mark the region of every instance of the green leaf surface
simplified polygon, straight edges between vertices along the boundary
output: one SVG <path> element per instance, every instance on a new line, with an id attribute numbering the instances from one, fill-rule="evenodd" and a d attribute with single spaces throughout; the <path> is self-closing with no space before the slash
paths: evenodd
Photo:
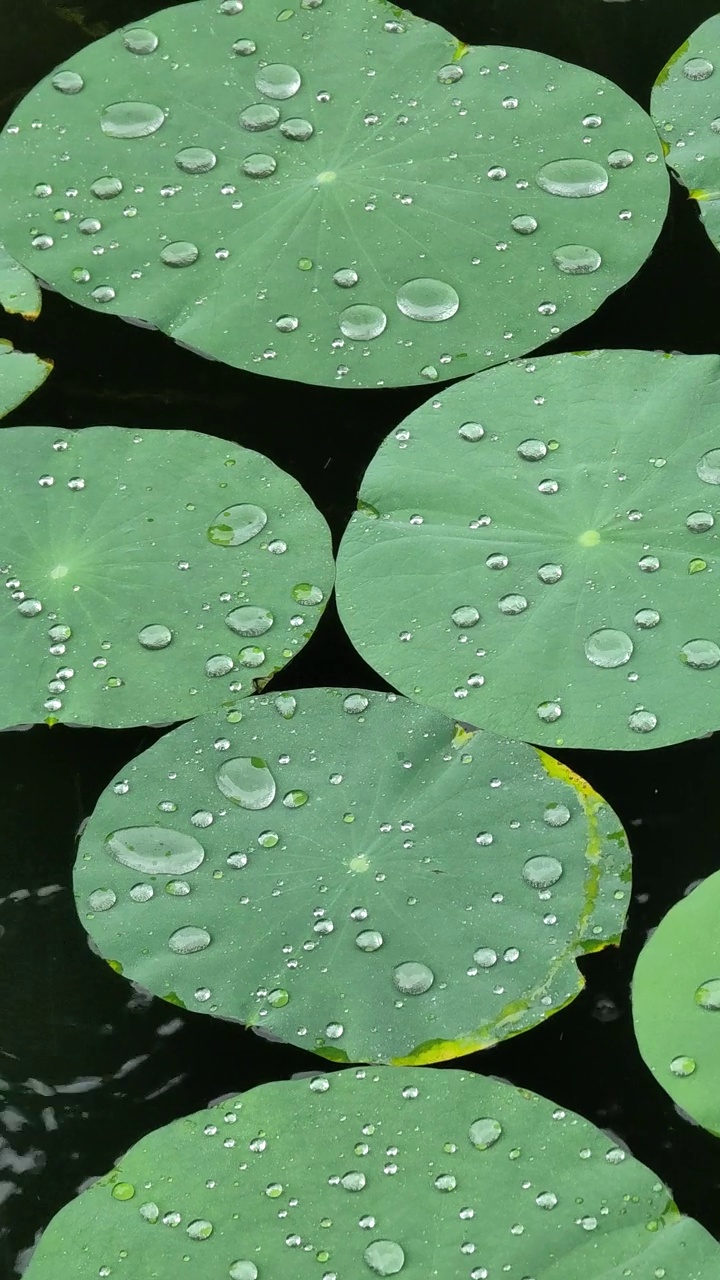
<path id="1" fill-rule="evenodd" d="M 16 351 L 9 340 L 0 339 L 0 418 L 5 417 L 43 383 L 48 376 L 53 366 L 52 361 L 44 360 L 33 354 Z"/>
<path id="2" fill-rule="evenodd" d="M 651 104 L 652 115 L 661 138 L 668 165 L 698 203 L 705 229 L 716 248 L 720 248 L 720 105 L 718 98 L 720 75 L 720 15 L 715 15 L 699 26 L 670 59 L 659 75 L 653 89 Z"/>
<path id="3" fill-rule="evenodd" d="M 717 356 L 671 356 L 641 351 L 608 351 L 558 355 L 498 368 L 456 385 L 414 412 L 384 442 L 364 476 L 357 510 L 345 533 L 338 556 L 338 606 L 343 623 L 365 659 L 403 694 L 496 733 L 554 746 L 632 750 L 675 743 L 716 729 L 720 723 L 720 564 L 716 518 L 720 519 L 720 431 L 717 408 L 720 361 Z"/>
<path id="4" fill-rule="evenodd" d="M 633 1017 L 639 1049 L 652 1074 L 683 1111 L 705 1128 L 720 1137 L 720 1095 L 718 1088 L 720 1049 L 720 871 L 707 878 L 666 914 L 639 956 L 633 979 Z"/>
<path id="5" fill-rule="evenodd" d="M 0 304 L 8 314 L 20 314 L 24 319 L 33 320 L 39 316 L 42 304 L 41 291 L 35 276 L 26 268 L 22 266 L 0 246 Z"/>
<path id="6" fill-rule="evenodd" d="M 618 941 L 627 907 L 631 871 L 627 843 L 617 817 L 585 782 L 559 763 L 527 746 L 468 732 L 451 720 L 393 695 L 335 689 L 310 689 L 248 700 L 239 725 L 209 716 L 175 730 L 130 764 L 104 793 L 82 836 L 74 874 L 79 915 L 102 955 L 153 994 L 178 999 L 192 1009 L 235 1018 L 334 1060 L 424 1063 L 466 1054 L 533 1026 L 573 999 L 584 985 L 574 957 Z"/>
<path id="7" fill-rule="evenodd" d="M 148 323 L 206 355 L 262 374 L 320 384 L 365 387 L 433 382 L 472 372 L 527 352 L 588 316 L 641 267 L 658 236 L 667 206 L 668 180 L 651 119 L 624 91 L 595 73 L 527 49 L 462 47 L 442 28 L 371 0 L 307 0 L 283 10 L 262 0 L 204 0 L 163 11 L 94 43 L 47 77 L 21 102 L 0 142 L 3 201 L 0 234 L 14 254 L 52 287 L 84 305 Z"/>
<path id="8" fill-rule="evenodd" d="M 403 1280 L 485 1280 L 505 1273 L 542 1280 L 716 1280 L 720 1266 L 718 1244 L 700 1224 L 679 1214 L 666 1187 L 622 1146 L 582 1117 L 528 1091 L 493 1079 L 450 1070 L 378 1068 L 265 1084 L 153 1132 L 134 1146 L 114 1169 L 60 1211 L 43 1236 L 26 1273 L 28 1280 L 89 1280 L 114 1272 L 117 1258 L 126 1280 L 172 1280 L 189 1270 L 195 1280 L 361 1280 L 401 1274 Z"/>
<path id="9" fill-rule="evenodd" d="M 75 433 L 46 427 L 20 427 L 0 433 L 0 542 L 3 548 L 4 604 L 0 613 L 0 645 L 4 654 L 3 726 L 40 721 L 119 727 L 184 719 L 220 708 L 230 721 L 239 716 L 238 703 L 289 661 L 314 631 L 332 585 L 330 538 L 325 521 L 296 481 L 260 454 L 196 432 L 93 427 Z"/>

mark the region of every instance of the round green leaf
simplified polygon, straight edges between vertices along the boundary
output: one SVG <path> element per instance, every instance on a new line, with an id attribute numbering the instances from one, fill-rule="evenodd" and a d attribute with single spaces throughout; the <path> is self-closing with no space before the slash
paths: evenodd
<path id="1" fill-rule="evenodd" d="M 675 1102 L 702 1126 L 720 1137 L 720 1097 L 718 1093 L 718 1069 L 720 1054 L 720 871 L 710 876 L 668 912 L 641 952 L 633 977 L 633 1015 L 639 1050 L 654 1076 Z"/>
<path id="2" fill-rule="evenodd" d="M 670 59 L 659 75 L 653 89 L 651 111 L 662 141 L 667 163 L 698 202 L 705 229 L 716 248 L 720 248 L 720 106 L 718 102 L 718 83 L 720 79 L 720 15 L 715 15 L 699 26 Z"/>
<path id="3" fill-rule="evenodd" d="M 239 725 L 207 717 L 179 728 L 131 763 L 102 796 L 83 834 L 74 874 L 79 915 L 100 951 L 116 969 L 154 993 L 198 1011 L 234 1018 L 334 1060 L 424 1063 L 466 1054 L 531 1027 L 573 999 L 584 985 L 574 957 L 618 941 L 627 907 L 630 873 L 627 843 L 617 817 L 588 785 L 558 762 L 528 746 L 470 733 L 449 719 L 395 696 L 337 689 L 310 689 L 246 701 Z"/>
<path id="4" fill-rule="evenodd" d="M 312 634 L 332 584 L 330 541 L 326 523 L 297 482 L 260 454 L 195 432 L 94 427 L 76 433 L 44 427 L 21 427 L 0 433 L 0 535 L 5 603 L 0 614 L 0 640 L 6 677 L 1 712 L 3 725 L 42 721 L 118 727 L 184 719 L 222 707 L 229 721 L 240 717 L 237 704 L 284 665 Z"/>
<path id="5" fill-rule="evenodd" d="M 285 11 L 260 0 L 204 0 L 155 13 L 130 30 L 117 31 L 82 51 L 39 84 L 18 107 L 0 143 L 3 194 L 0 233 L 14 254 L 52 287 L 84 305 L 149 323 L 202 353 L 255 372 L 326 385 L 375 387 L 441 381 L 521 355 L 588 316 L 642 265 L 657 238 L 667 206 L 668 180 L 651 120 L 633 99 L 595 73 L 530 50 L 460 46 L 442 28 L 372 0 L 309 0 Z"/>
<path id="6" fill-rule="evenodd" d="M 265 1084 L 153 1132 L 134 1146 L 114 1169 L 60 1211 L 43 1236 L 26 1273 L 29 1280 L 91 1280 L 114 1272 L 118 1257 L 124 1273 L 172 1280 L 189 1270 L 195 1280 L 360 1280 L 401 1274 L 402 1280 L 486 1280 L 506 1272 L 536 1280 L 619 1279 L 715 1280 L 720 1262 L 717 1242 L 695 1220 L 680 1215 L 667 1188 L 644 1165 L 587 1120 L 535 1094 L 494 1079 L 451 1071 L 381 1068 Z"/>
<path id="7" fill-rule="evenodd" d="M 0 245 L 0 304 L 8 314 L 20 314 L 24 319 L 33 320 L 39 316 L 42 304 L 41 292 L 37 281 L 31 272 L 17 262 Z"/>
<path id="8" fill-rule="evenodd" d="M 458 384 L 410 415 L 385 441 L 364 476 L 358 507 L 344 535 L 338 558 L 338 604 L 343 623 L 365 659 L 403 694 L 499 734 L 559 746 L 631 750 L 674 743 L 715 729 L 720 723 L 720 602 L 715 576 L 720 570 L 716 517 L 720 518 L 720 430 L 717 412 L 718 356 L 672 356 L 639 351 L 606 351 L 559 355 L 498 368 Z"/>
<path id="9" fill-rule="evenodd" d="M 40 359 L 37 355 L 16 351 L 9 340 L 0 339 L 0 418 L 5 417 L 43 383 L 53 367 L 52 361 Z"/>

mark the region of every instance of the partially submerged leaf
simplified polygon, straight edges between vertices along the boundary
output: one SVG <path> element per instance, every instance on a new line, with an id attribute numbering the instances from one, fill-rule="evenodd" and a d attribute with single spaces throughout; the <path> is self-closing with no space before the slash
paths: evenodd
<path id="1" fill-rule="evenodd" d="M 1 715 L 5 727 L 40 720 L 111 727 L 174 721 L 222 708 L 230 721 L 240 717 L 237 704 L 254 690 L 254 683 L 286 665 L 315 629 L 332 584 L 330 537 L 325 521 L 296 481 L 260 454 L 195 432 L 92 427 L 75 433 L 44 427 L 20 427 L 0 433 L 0 538 L 5 602 L 0 613 L 0 637 L 5 675 Z"/>
<path id="2" fill-rule="evenodd" d="M 44 360 L 33 354 L 16 351 L 9 340 L 0 339 L 0 418 L 5 417 L 43 383 L 53 367 L 52 361 Z"/>
<path id="3" fill-rule="evenodd" d="M 367 661 L 400 691 L 437 709 L 506 736 L 558 746 L 631 750 L 665 745 L 703 734 L 720 726 L 720 614 L 717 516 L 720 479 L 720 434 L 717 405 L 719 357 L 670 355 L 640 351 L 607 351 L 553 356 L 498 368 L 456 385 L 411 414 L 384 442 L 363 478 L 358 506 L 343 537 L 338 559 L 338 608 L 349 635 Z"/>
<path id="4" fill-rule="evenodd" d="M 667 164 L 698 202 L 705 229 L 716 248 L 720 248 L 720 105 L 718 101 L 718 83 L 720 79 L 720 15 L 714 15 L 698 27 L 676 52 L 660 73 L 653 88 L 651 112 L 662 141 Z"/>
<path id="5" fill-rule="evenodd" d="M 14 259 L 0 245 L 0 304 L 8 314 L 21 314 L 25 319 L 34 320 L 39 316 L 42 304 L 40 287 L 34 275 Z"/>
<path id="6" fill-rule="evenodd" d="M 668 181 L 651 120 L 638 104 L 598 74 L 527 49 L 462 46 L 441 28 L 393 7 L 357 0 L 309 0 L 283 11 L 261 0 L 204 0 L 164 10 L 83 50 L 38 85 L 17 108 L 0 144 L 3 191 L 0 234 L 14 254 L 52 287 L 83 305 L 143 321 L 207 355 L 255 372 L 319 384 L 368 387 L 441 381 L 518 356 L 584 319 L 640 268 L 657 238 L 667 209 Z"/>
<path id="7" fill-rule="evenodd" d="M 659 1280 L 717 1280 L 720 1256 L 716 1240 L 697 1222 L 680 1214 L 657 1176 L 590 1122 L 540 1096 L 493 1079 L 458 1071 L 378 1068 L 265 1084 L 157 1130 L 136 1144 L 112 1171 L 63 1208 L 49 1224 L 26 1272 L 27 1280 L 92 1280 L 110 1273 L 119 1257 L 124 1275 L 172 1280 L 189 1270 L 194 1280 L 338 1280 L 370 1280 L 370 1276 L 401 1276 L 403 1280 L 484 1280 L 506 1273 L 538 1280 Z"/>
<path id="8" fill-rule="evenodd" d="M 172 991 L 190 1008 L 243 1021 L 334 1060 L 422 1063 L 454 1058 L 528 1029 L 571 1001 L 584 985 L 574 958 L 619 939 L 629 898 L 630 866 L 626 838 L 615 815 L 585 781 L 531 747 L 461 730 L 452 720 L 392 695 L 336 689 L 309 689 L 246 701 L 240 724 L 207 717 L 174 731 L 130 764 L 104 793 L 82 836 L 74 873 L 78 914 L 102 955 L 120 961 L 124 975 L 161 997 Z"/>
<path id="9" fill-rule="evenodd" d="M 671 908 L 650 937 L 638 959 L 633 980 L 633 1016 L 639 1051 L 656 1079 L 682 1110 L 705 1128 L 720 1137 L 720 1093 L 718 1085 L 720 1067 L 720 872 L 714 873 Z"/>

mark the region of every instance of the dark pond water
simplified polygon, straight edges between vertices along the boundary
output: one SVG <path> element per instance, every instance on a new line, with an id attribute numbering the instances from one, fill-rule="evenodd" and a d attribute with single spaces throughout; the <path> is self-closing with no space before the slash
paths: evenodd
<path id="1" fill-rule="evenodd" d="M 299 1049 L 271 1044 L 237 1026 L 181 1010 L 137 993 L 90 951 L 72 905 L 71 874 L 77 829 L 114 773 L 157 738 L 157 731 L 86 731 L 41 727 L 0 737 L 0 1273 L 10 1278 L 23 1270 L 25 1253 L 55 1211 L 144 1134 L 227 1093 L 315 1068 L 319 1060 Z M 612 1131 L 671 1185 L 680 1206 L 720 1237 L 720 1142 L 680 1117 L 643 1065 L 633 1039 L 628 986 L 638 949 L 671 904 L 720 863 L 717 807 L 720 734 L 679 747 L 623 756 L 578 750 L 562 756 L 609 799 L 631 836 L 635 894 L 622 947 L 581 961 L 588 985 L 577 1001 L 539 1029 L 456 1065 L 534 1088 Z M 427 388 L 359 392 L 292 385 L 214 365 L 177 348 L 166 338 L 78 308 L 56 295 L 46 295 L 43 315 L 31 331 L 20 322 L 3 322 L 16 344 L 55 359 L 52 380 L 6 421 L 76 428 L 98 423 L 199 430 L 259 449 L 300 480 L 326 515 L 338 540 L 354 504 L 359 479 L 384 435 L 427 396 Z M 653 76 L 688 33 L 716 9 L 714 0 L 416 0 L 415 9 L 470 42 L 524 45 L 586 65 L 613 79 L 646 106 Z M 668 221 L 656 251 L 635 280 L 554 348 L 633 347 L 720 352 L 720 258 L 704 235 L 693 204 L 676 186 Z M 94 37 L 147 15 L 145 0 L 96 0 L 59 6 L 54 0 L 3 0 L 0 48 L 0 115 L 2 122 L 37 79 Z M 311 642 L 276 687 L 332 684 L 383 687 L 345 640 L 331 607 Z"/>

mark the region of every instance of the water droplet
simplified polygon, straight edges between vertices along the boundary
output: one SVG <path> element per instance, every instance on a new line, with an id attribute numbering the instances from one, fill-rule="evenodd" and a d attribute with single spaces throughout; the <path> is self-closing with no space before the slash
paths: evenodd
<path id="1" fill-rule="evenodd" d="M 643 733 L 652 731 L 657 725 L 657 716 L 653 713 L 645 709 L 639 708 L 628 717 L 628 726 L 632 731 Z"/>
<path id="2" fill-rule="evenodd" d="M 443 1192 L 450 1192 L 456 1189 L 457 1185 L 457 1180 L 454 1175 L 448 1174 L 444 1174 L 435 1178 L 434 1183 L 435 1188 Z"/>
<path id="3" fill-rule="evenodd" d="M 258 636 L 264 634 L 274 625 L 274 615 L 267 609 L 262 607 L 249 605 L 239 607 L 231 611 L 225 618 L 226 625 L 237 634 L 244 636 Z"/>
<path id="4" fill-rule="evenodd" d="M 38 600 L 31 597 L 20 602 L 17 607 L 18 613 L 25 617 L 34 617 L 41 613 L 43 608 L 42 603 Z"/>
<path id="5" fill-rule="evenodd" d="M 267 524 L 267 513 L 258 506 L 251 504 L 239 504 L 220 512 L 213 521 L 208 530 L 208 539 L 219 546 L 228 547 L 242 545 L 257 535 Z"/>
<path id="6" fill-rule="evenodd" d="M 490 555 L 486 559 L 486 567 L 492 570 L 503 570 L 508 566 L 509 560 L 507 556 L 500 553 Z"/>
<path id="7" fill-rule="evenodd" d="M 512 229 L 519 234 L 526 235 L 534 233 L 538 227 L 538 223 L 535 217 L 531 215 L 520 215 L 513 218 L 511 222 Z"/>
<path id="8" fill-rule="evenodd" d="M 199 926 L 188 925 L 175 930 L 168 939 L 168 945 L 170 949 L 179 954 L 190 954 L 204 950 L 211 944 L 211 936 L 207 930 Z"/>
<path id="9" fill-rule="evenodd" d="M 245 158 L 241 166 L 243 172 L 248 176 L 254 178 L 265 178 L 271 176 L 275 171 L 277 167 L 277 161 L 273 156 L 266 153 L 253 153 Z"/>
<path id="10" fill-rule="evenodd" d="M 229 1271 L 230 1280 L 258 1280 L 259 1273 L 256 1264 L 250 1260 L 237 1260 L 231 1264 Z"/>
<path id="11" fill-rule="evenodd" d="M 338 1022 L 331 1022 L 326 1026 L 325 1031 L 326 1036 L 330 1039 L 340 1039 L 344 1033 L 344 1025 Z"/>
<path id="12" fill-rule="evenodd" d="M 545 479 L 539 483 L 537 487 L 539 492 L 543 494 L 554 494 L 558 492 L 559 488 L 559 483 L 553 479 Z"/>
<path id="13" fill-rule="evenodd" d="M 686 1077 L 692 1075 L 696 1069 L 696 1061 L 691 1057 L 680 1055 L 673 1058 L 670 1063 L 670 1069 L 673 1074 L 679 1077 Z"/>
<path id="14" fill-rule="evenodd" d="M 179 169 L 188 174 L 201 174 L 211 171 L 217 163 L 217 158 L 214 152 L 204 147 L 195 146 L 184 148 L 175 155 L 175 163 Z"/>
<path id="15" fill-rule="evenodd" d="M 88 897 L 88 903 L 93 911 L 100 912 L 111 909 L 117 903 L 117 897 L 114 891 L 110 889 L 102 888 L 90 893 Z"/>
<path id="16" fill-rule="evenodd" d="M 122 864 L 140 872 L 150 875 L 160 874 L 183 875 L 195 870 L 201 865 L 205 857 L 205 850 L 192 836 L 170 828 L 156 827 L 133 827 L 115 831 L 105 838 L 106 851 Z"/>
<path id="17" fill-rule="evenodd" d="M 548 563 L 539 567 L 537 574 L 540 581 L 546 584 L 553 584 L 559 581 L 563 576 L 563 569 L 560 565 Z"/>
<path id="18" fill-rule="evenodd" d="M 398 990 L 407 995 L 418 995 L 427 992 L 435 981 L 435 976 L 430 968 L 421 962 L 404 962 L 395 967 L 393 974 L 393 981 Z"/>
<path id="19" fill-rule="evenodd" d="M 545 1210 L 551 1210 L 558 1204 L 558 1197 L 552 1192 L 542 1192 L 536 1196 L 535 1203 L 541 1208 Z"/>
<path id="20" fill-rule="evenodd" d="M 340 287 L 345 288 L 349 288 L 353 287 L 358 283 L 359 277 L 357 271 L 353 268 L 342 268 L 335 272 L 333 276 L 334 283 Z"/>
<path id="21" fill-rule="evenodd" d="M 523 459 L 529 461 L 537 461 L 541 460 L 546 456 L 548 451 L 547 446 L 543 441 L 535 439 L 525 439 L 517 448 L 517 453 Z"/>
<path id="22" fill-rule="evenodd" d="M 116 290 L 111 286 L 98 286 L 91 291 L 91 297 L 97 302 L 105 304 L 113 301 L 116 296 Z"/>
<path id="23" fill-rule="evenodd" d="M 692 575 L 707 570 L 707 561 L 701 558 L 692 558 L 688 564 L 688 572 Z"/>
<path id="24" fill-rule="evenodd" d="M 714 526 L 714 518 L 711 513 L 704 511 L 696 511 L 689 514 L 686 520 L 686 526 L 691 532 L 698 533 L 706 532 Z"/>
<path id="25" fill-rule="evenodd" d="M 552 259 L 556 267 L 564 273 L 578 275 L 592 273 L 599 269 L 602 263 L 602 257 L 598 251 L 588 246 L 573 244 L 568 244 L 560 247 L 553 252 Z"/>
<path id="26" fill-rule="evenodd" d="M 480 619 L 480 612 L 473 606 L 460 606 L 453 610 L 451 617 L 453 622 L 457 627 L 465 629 L 475 626 Z"/>
<path id="27" fill-rule="evenodd" d="M 296 809 L 305 805 L 309 798 L 308 794 L 303 790 L 295 789 L 288 792 L 283 796 L 282 803 L 287 808 Z"/>
<path id="28" fill-rule="evenodd" d="M 258 91 L 275 100 L 285 100 L 295 95 L 301 87 L 302 80 L 299 72 L 293 66 L 285 64 L 270 64 L 258 70 L 255 76 L 255 85 Z"/>
<path id="29" fill-rule="evenodd" d="M 554 722 L 560 718 L 562 714 L 562 709 L 558 702 L 552 701 L 544 701 L 538 705 L 536 712 L 538 716 L 543 722 L 550 723 Z"/>
<path id="30" fill-rule="evenodd" d="M 149 624 L 141 629 L 138 633 L 138 641 L 145 648 L 149 650 L 160 650 L 166 648 L 171 642 L 173 637 L 172 632 L 168 627 L 162 624 Z"/>
<path id="31" fill-rule="evenodd" d="M 64 94 L 73 95 L 78 93 L 84 88 L 84 81 L 81 75 L 76 72 L 70 71 L 60 71 L 53 76 L 51 83 L 56 90 Z"/>
<path id="32" fill-rule="evenodd" d="M 458 430 L 458 436 L 462 439 L 469 442 L 476 442 L 480 440 L 484 437 L 485 433 L 484 429 L 481 424 L 473 422 L 468 422 L 461 425 Z"/>
<path id="33" fill-rule="evenodd" d="M 241 112 L 239 121 L 243 128 L 252 132 L 259 132 L 275 127 L 280 119 L 280 109 L 268 103 L 259 103 L 252 105 Z"/>
<path id="34" fill-rule="evenodd" d="M 529 606 L 526 597 L 516 593 L 511 593 L 500 598 L 498 605 L 500 612 L 507 616 L 513 616 L 518 615 L 523 612 Z"/>
<path id="35" fill-rule="evenodd" d="M 144 883 L 140 883 L 130 888 L 130 898 L 135 902 L 143 903 L 152 899 L 154 895 L 154 890 L 151 884 Z"/>
<path id="36" fill-rule="evenodd" d="M 483 947 L 476 950 L 473 954 L 473 960 L 478 966 L 484 969 L 492 968 L 497 962 L 497 952 L 491 948 Z"/>
<path id="37" fill-rule="evenodd" d="M 92 183 L 90 189 L 94 196 L 102 200 L 114 198 L 122 192 L 123 188 L 123 184 L 120 179 L 112 176 L 103 176 Z"/>
<path id="38" fill-rule="evenodd" d="M 162 262 L 169 266 L 176 268 L 186 267 L 194 264 L 199 256 L 199 248 L 191 242 L 185 241 L 178 241 L 165 246 L 160 253 L 160 258 Z"/>
<path id="39" fill-rule="evenodd" d="M 354 341 L 367 341 L 378 337 L 383 333 L 387 325 L 387 316 L 379 307 L 368 304 L 354 304 L 344 309 L 339 315 L 339 327 L 344 336 Z"/>
<path id="40" fill-rule="evenodd" d="M 284 719 L 290 719 L 294 716 L 297 706 L 297 702 L 294 696 L 287 694 L 280 694 L 275 698 L 274 703 L 275 708 Z"/>
<path id="41" fill-rule="evenodd" d="M 257 47 L 254 41 L 247 39 L 242 39 L 235 42 L 232 47 L 232 51 L 238 56 L 250 56 L 257 51 Z"/>
<path id="42" fill-rule="evenodd" d="M 541 889 L 549 888 L 559 880 L 563 873 L 563 867 L 561 861 L 551 856 L 537 855 L 528 859 L 525 863 L 522 870 L 522 876 L 526 883 L 534 888 Z"/>
<path id="43" fill-rule="evenodd" d="M 406 282 L 398 291 L 396 297 L 397 305 L 402 314 L 415 321 L 434 322 L 447 320 L 456 314 L 460 305 L 459 295 L 451 285 L 436 279 L 428 278 L 418 278 Z"/>
<path id="44" fill-rule="evenodd" d="M 494 1145 L 502 1135 L 502 1126 L 496 1119 L 484 1117 L 479 1119 L 472 1123 L 469 1129 L 468 1136 L 473 1146 L 480 1150 L 485 1150 Z"/>
<path id="45" fill-rule="evenodd" d="M 223 762 L 216 772 L 216 783 L 220 791 L 230 800 L 247 810 L 259 810 L 267 808 L 274 800 L 276 793 L 276 785 L 275 780 L 265 761 L 258 757 L 238 757 Z"/>
<path id="46" fill-rule="evenodd" d="M 704 981 L 696 990 L 694 996 L 695 1003 L 704 1009 L 714 1011 L 720 1010 L 720 978 L 714 978 Z"/>
<path id="47" fill-rule="evenodd" d="M 614 169 L 623 169 L 628 167 L 633 164 L 634 160 L 633 154 L 627 150 L 623 149 L 615 149 L 607 156 L 608 165 Z"/>
<path id="48" fill-rule="evenodd" d="M 114 1184 L 111 1190 L 111 1194 L 114 1199 L 121 1201 L 125 1201 L 134 1197 L 135 1193 L 135 1187 L 130 1183 L 125 1181 L 121 1181 Z"/>
<path id="49" fill-rule="evenodd" d="M 150 1223 L 156 1223 L 160 1216 L 160 1211 L 158 1206 L 153 1202 L 146 1202 L 139 1207 L 139 1213 L 144 1220 Z"/>
<path id="50" fill-rule="evenodd" d="M 308 583 L 299 583 L 294 586 L 291 593 L 294 600 L 298 603 L 305 606 L 315 606 L 321 603 L 324 598 L 324 592 L 318 587 Z"/>
<path id="51" fill-rule="evenodd" d="M 383 936 L 378 930 L 364 930 L 357 935 L 355 939 L 355 945 L 361 950 L 368 953 L 376 951 L 382 947 L 384 941 Z"/>
<path id="52" fill-rule="evenodd" d="M 369 705 L 369 700 L 365 695 L 359 694 L 350 694 L 343 701 L 343 708 L 345 712 L 355 715 L 360 714 L 366 710 Z"/>
<path id="53" fill-rule="evenodd" d="M 280 1008 L 284 1007 L 289 1003 L 290 999 L 289 993 L 284 988 L 275 988 L 269 992 L 266 998 L 267 1003 L 273 1008 Z"/>
<path id="54" fill-rule="evenodd" d="M 206 676 L 213 678 L 220 678 L 230 673 L 234 667 L 233 659 L 228 654 L 216 654 L 208 658 L 205 663 L 204 668 Z"/>
<path id="55" fill-rule="evenodd" d="M 149 28 L 138 27 L 129 29 L 123 32 L 123 44 L 128 51 L 136 55 L 145 56 L 153 53 L 157 50 L 159 43 L 158 37 Z"/>
<path id="56" fill-rule="evenodd" d="M 445 84 L 453 84 L 460 80 L 464 74 L 463 68 L 457 63 L 453 63 L 442 66 L 437 73 L 437 78 L 440 83 Z"/>
<path id="57" fill-rule="evenodd" d="M 299 321 L 297 317 L 290 315 L 282 315 L 275 322 L 275 326 L 278 331 L 284 333 L 288 333 L 295 332 L 299 326 Z"/>
<path id="58" fill-rule="evenodd" d="M 213 1231 L 213 1224 L 207 1220 L 198 1219 L 189 1223 L 186 1228 L 186 1232 L 189 1237 L 194 1240 L 201 1241 L 209 1238 Z"/>
<path id="59" fill-rule="evenodd" d="M 281 123 L 280 127 L 280 131 L 288 140 L 302 142 L 306 141 L 314 134 L 314 128 L 310 121 L 301 118 L 289 118 Z"/>
<path id="60" fill-rule="evenodd" d="M 706 58 L 697 57 L 688 59 L 683 66 L 683 73 L 686 78 L 693 81 L 700 81 L 708 79 L 714 73 L 714 64 Z"/>
<path id="61" fill-rule="evenodd" d="M 571 158 L 547 162 L 536 174 L 536 183 L 543 190 L 553 195 L 565 197 L 578 198 L 594 196 L 606 190 L 609 179 L 606 170 L 598 163 L 582 158 Z"/>
<path id="62" fill-rule="evenodd" d="M 608 628 L 602 628 L 591 634 L 585 642 L 584 649 L 587 659 L 595 666 L 606 669 L 618 667 L 628 662 L 634 650 L 633 642 L 627 634 L 619 630 Z"/>
<path id="63" fill-rule="evenodd" d="M 363 1256 L 368 1267 L 376 1274 L 382 1276 L 389 1276 L 397 1274 L 402 1270 L 405 1260 L 404 1251 L 399 1243 L 389 1240 L 375 1240 L 365 1250 Z"/>
<path id="64" fill-rule="evenodd" d="M 147 137 L 161 128 L 165 121 L 165 115 L 161 108 L 154 104 L 136 101 L 127 101 L 112 104 L 104 109 L 100 119 L 101 129 L 109 137 L 124 139 Z"/>
<path id="65" fill-rule="evenodd" d="M 344 1189 L 353 1192 L 357 1192 L 363 1189 L 366 1184 L 366 1180 L 365 1175 L 360 1172 L 354 1171 L 350 1171 L 341 1177 L 340 1182 Z"/>
<path id="66" fill-rule="evenodd" d="M 658 558 L 654 556 L 644 556 L 638 562 L 638 567 L 644 572 L 656 572 L 660 567 L 660 562 Z"/>
<path id="67" fill-rule="evenodd" d="M 697 474 L 701 481 L 713 485 L 720 485 L 720 449 L 714 449 L 707 452 L 700 458 L 696 468 Z"/>
<path id="68" fill-rule="evenodd" d="M 681 661 L 694 669 L 703 670 L 712 669 L 720 663 L 720 647 L 713 641 L 706 639 L 694 639 L 683 645 L 680 651 Z"/>
<path id="69" fill-rule="evenodd" d="M 570 809 L 564 804 L 553 802 L 546 805 L 543 815 L 543 819 L 548 826 L 555 827 L 560 827 L 565 825 L 570 821 L 571 815 Z"/>

